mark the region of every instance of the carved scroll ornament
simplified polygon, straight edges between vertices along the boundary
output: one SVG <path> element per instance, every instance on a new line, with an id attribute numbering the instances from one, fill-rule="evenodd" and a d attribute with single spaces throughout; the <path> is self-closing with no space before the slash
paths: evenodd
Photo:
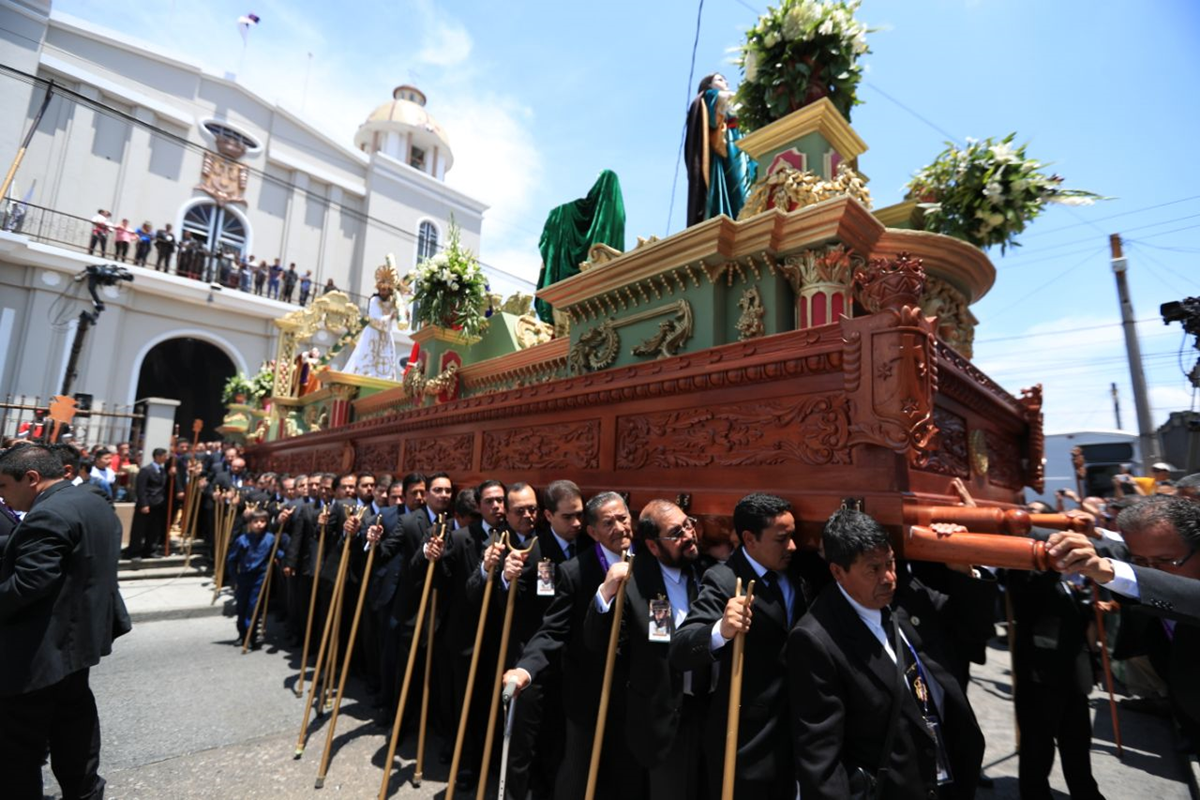
<path id="1" fill-rule="evenodd" d="M 1038 384 L 1021 390 L 1020 402 L 1024 410 L 1025 419 L 1029 428 L 1023 463 L 1024 469 L 1024 483 L 1040 495 L 1044 490 L 1044 471 L 1045 445 L 1042 408 L 1043 400 L 1042 384 Z"/>
<path id="2" fill-rule="evenodd" d="M 744 291 L 738 303 L 738 307 L 742 312 L 736 324 L 736 328 L 739 334 L 739 341 L 759 337 L 765 334 L 764 318 L 765 312 L 761 294 L 756 286 L 752 286 Z"/>
<path id="3" fill-rule="evenodd" d="M 604 321 L 597 327 L 583 333 L 571 349 L 568 358 L 568 366 L 573 374 L 582 374 L 591 370 L 605 369 L 615 362 L 619 353 L 620 340 L 616 329 L 666 314 L 674 314 L 672 319 L 661 322 L 656 333 L 631 349 L 631 355 L 642 356 L 656 355 L 661 358 L 677 355 L 687 340 L 691 338 L 694 328 L 694 320 L 691 305 L 684 298 L 658 307 L 644 310 L 624 317 Z"/>
<path id="4" fill-rule="evenodd" d="M 599 419 L 579 422 L 484 432 L 484 437 L 481 467 L 484 471 L 502 469 L 518 470 L 537 469 L 593 469 L 598 467 L 600 426 Z"/>

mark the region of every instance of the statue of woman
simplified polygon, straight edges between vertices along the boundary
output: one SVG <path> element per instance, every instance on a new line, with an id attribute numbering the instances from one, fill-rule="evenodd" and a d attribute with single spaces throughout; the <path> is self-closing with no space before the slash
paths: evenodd
<path id="1" fill-rule="evenodd" d="M 754 165 L 739 149 L 736 143 L 741 136 L 733 106 L 733 96 L 723 75 L 715 73 L 703 78 L 688 112 L 685 146 L 685 159 L 689 184 L 687 227 L 721 214 L 736 219 L 746 199 L 754 177 Z"/>
<path id="2" fill-rule="evenodd" d="M 400 329 L 398 312 L 394 297 L 399 278 L 394 268 L 389 264 L 376 269 L 376 292 L 370 299 L 368 306 L 369 323 L 361 332 L 358 341 L 345 369 L 349 373 L 393 381 L 397 380 L 397 356 L 392 334 L 393 330 Z"/>

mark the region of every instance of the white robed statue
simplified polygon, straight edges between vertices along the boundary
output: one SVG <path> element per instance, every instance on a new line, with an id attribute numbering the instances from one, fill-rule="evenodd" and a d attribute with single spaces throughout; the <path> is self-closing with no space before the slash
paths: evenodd
<path id="1" fill-rule="evenodd" d="M 370 299 L 368 306 L 369 323 L 361 332 L 355 348 L 345 368 L 348 373 L 394 381 L 398 380 L 397 355 L 392 331 L 407 329 L 406 309 L 397 306 L 397 302 L 403 302 L 403 286 L 394 265 L 393 257 L 388 255 L 386 264 L 376 269 L 376 292 Z"/>

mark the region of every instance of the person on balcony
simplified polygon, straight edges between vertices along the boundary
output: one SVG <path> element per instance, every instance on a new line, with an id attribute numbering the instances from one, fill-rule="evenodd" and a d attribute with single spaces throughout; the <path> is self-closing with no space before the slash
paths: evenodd
<path id="1" fill-rule="evenodd" d="M 92 226 L 92 230 L 88 250 L 88 255 L 93 255 L 98 244 L 100 250 L 100 254 L 102 258 L 106 256 L 106 248 L 108 237 L 108 233 L 111 226 L 110 221 L 110 213 L 100 208 L 97 213 L 91 220 Z"/>
<path id="2" fill-rule="evenodd" d="M 151 224 L 147 220 L 136 233 L 137 240 L 134 263 L 138 266 L 146 267 L 146 263 L 154 236 Z"/>
<path id="3" fill-rule="evenodd" d="M 283 281 L 282 298 L 284 302 L 292 303 L 292 298 L 298 278 L 295 262 L 289 265 L 288 269 L 283 275 Z"/>
<path id="4" fill-rule="evenodd" d="M 176 247 L 176 238 L 172 230 L 172 224 L 166 223 L 163 228 L 158 230 L 155 235 L 155 246 L 157 251 L 156 270 L 170 272 L 170 261 Z"/>
<path id="5" fill-rule="evenodd" d="M 309 295 L 312 289 L 312 273 L 309 269 L 300 280 L 299 285 L 300 292 L 299 295 L 299 304 L 304 307 L 307 303 Z"/>
<path id="6" fill-rule="evenodd" d="M 128 219 L 122 219 L 121 224 L 115 228 L 115 238 L 114 255 L 120 262 L 125 262 L 128 256 L 130 242 L 135 238 L 136 234 L 134 230 L 130 227 Z"/>
<path id="7" fill-rule="evenodd" d="M 269 269 L 268 290 L 267 297 L 274 299 L 279 299 L 281 277 L 284 269 L 280 263 L 280 259 L 276 258 Z"/>

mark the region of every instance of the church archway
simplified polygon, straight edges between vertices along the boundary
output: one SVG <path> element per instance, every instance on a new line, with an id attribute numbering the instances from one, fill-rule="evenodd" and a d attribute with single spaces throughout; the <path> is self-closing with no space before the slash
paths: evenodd
<path id="1" fill-rule="evenodd" d="M 225 410 L 220 394 L 226 380 L 237 372 L 232 359 L 216 345 L 192 337 L 180 337 L 165 340 L 153 346 L 146 354 L 141 363 L 135 396 L 139 398 L 160 397 L 179 400 L 181 404 L 176 410 L 175 422 L 179 425 L 180 435 L 192 439 L 192 421 L 198 418 L 203 421 L 202 440 L 209 441 L 221 438 L 216 429 L 223 420 Z"/>

